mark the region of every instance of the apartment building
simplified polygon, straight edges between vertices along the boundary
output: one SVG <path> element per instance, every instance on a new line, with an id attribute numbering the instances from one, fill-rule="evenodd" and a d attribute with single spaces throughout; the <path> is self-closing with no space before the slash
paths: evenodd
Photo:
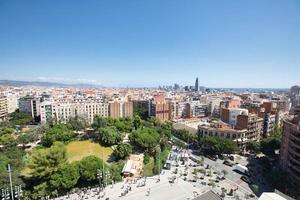
<path id="1" fill-rule="evenodd" d="M 63 123 L 67 122 L 70 117 L 73 117 L 78 116 L 83 118 L 89 123 L 93 123 L 95 115 L 96 116 L 108 117 L 109 115 L 109 103 L 93 102 L 82 101 L 84 102 L 76 101 L 75 103 L 74 101 L 68 102 L 69 101 L 61 102 L 53 102 L 45 101 L 41 103 L 40 111 L 41 115 L 41 121 L 42 123 L 46 123 L 49 119 L 53 119 L 57 121 L 57 122 L 61 122 Z"/>
<path id="2" fill-rule="evenodd" d="M 248 115 L 248 111 L 247 109 L 237 108 L 222 108 L 221 111 L 222 109 L 221 116 L 221 120 L 226 123 L 228 123 L 232 126 L 234 127 L 236 126 L 237 118 L 240 115 Z"/>
<path id="3" fill-rule="evenodd" d="M 288 119 L 284 120 L 283 125 L 283 134 L 281 143 L 280 156 L 280 164 L 282 167 L 284 169 L 289 173 L 295 182 L 296 183 L 300 185 L 300 115 L 298 115 L 290 119 Z"/>
<path id="4" fill-rule="evenodd" d="M 250 114 L 246 115 L 238 115 L 237 118 L 236 129 L 241 130 L 247 129 L 247 131 L 246 136 L 247 140 L 255 141 L 259 141 L 261 137 L 263 128 L 263 118 L 258 117 L 256 114 Z"/>
<path id="5" fill-rule="evenodd" d="M 26 97 L 23 97 L 18 100 L 19 110 L 21 112 L 23 112 L 29 114 L 34 118 L 36 118 L 40 116 L 40 105 L 41 101 L 39 97 L 28 96 L 24 96 Z"/>
<path id="6" fill-rule="evenodd" d="M 238 145 L 241 150 L 245 149 L 246 145 L 246 144 L 248 141 L 246 136 L 247 134 L 247 129 L 239 130 L 233 128 L 227 124 L 219 120 L 213 120 L 205 124 L 203 124 L 198 126 L 198 136 L 200 137 L 211 136 L 223 138 L 235 141 Z"/>
<path id="7" fill-rule="evenodd" d="M 122 110 L 123 108 L 122 114 L 123 112 L 123 117 L 125 117 L 132 118 L 133 116 L 133 102 L 131 101 L 126 101 L 128 102 L 123 102 L 122 105 Z"/>
<path id="8" fill-rule="evenodd" d="M 4 121 L 7 117 L 8 113 L 7 98 L 4 96 L 0 96 L 0 121 Z"/>
<path id="9" fill-rule="evenodd" d="M 115 119 L 126 117 L 132 118 L 133 116 L 133 102 L 130 101 L 126 102 L 120 101 L 122 102 L 117 101 L 109 103 L 109 116 Z"/>
<path id="10" fill-rule="evenodd" d="M 270 136 L 270 135 L 273 131 L 276 125 L 276 115 L 274 115 L 270 113 L 264 113 L 263 122 L 263 137 L 267 137 Z"/>
<path id="11" fill-rule="evenodd" d="M 163 95 L 156 95 L 158 96 L 154 96 L 153 100 L 150 101 L 149 110 L 150 117 L 151 116 L 153 116 L 162 121 L 170 120 L 171 118 L 171 107 L 169 102 L 166 102 L 166 101 Z"/>
<path id="12" fill-rule="evenodd" d="M 16 95 L 12 94 L 8 94 L 7 96 L 6 94 L 7 100 L 8 113 L 12 113 L 16 111 L 18 108 L 18 97 Z"/>

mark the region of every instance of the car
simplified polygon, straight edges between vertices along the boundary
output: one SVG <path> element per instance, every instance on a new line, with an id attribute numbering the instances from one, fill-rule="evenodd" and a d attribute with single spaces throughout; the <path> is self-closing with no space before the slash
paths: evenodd
<path id="1" fill-rule="evenodd" d="M 232 163 L 226 160 L 222 163 L 225 165 L 232 167 L 234 165 Z"/>
<path id="2" fill-rule="evenodd" d="M 231 161 L 234 161 L 234 155 L 233 157 L 232 155 L 228 157 Z"/>
<path id="3" fill-rule="evenodd" d="M 249 178 L 245 176 L 241 176 L 241 178 L 240 179 L 249 184 L 251 184 L 252 183 Z"/>
<path id="4" fill-rule="evenodd" d="M 216 156 L 208 155 L 207 157 L 210 159 L 214 161 L 217 161 L 217 157 Z"/>
<path id="5" fill-rule="evenodd" d="M 196 182 L 198 181 L 194 178 L 189 181 L 191 182 Z"/>

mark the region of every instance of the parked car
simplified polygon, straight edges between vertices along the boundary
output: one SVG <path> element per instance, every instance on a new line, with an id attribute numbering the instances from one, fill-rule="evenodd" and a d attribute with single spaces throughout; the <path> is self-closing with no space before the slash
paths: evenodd
<path id="1" fill-rule="evenodd" d="M 249 178 L 245 176 L 241 176 L 241 180 L 242 180 L 247 183 L 250 184 L 252 183 Z"/>
<path id="2" fill-rule="evenodd" d="M 248 169 L 247 167 L 240 164 L 236 164 L 238 165 L 235 165 L 235 169 L 233 170 L 235 170 L 242 173 L 247 175 L 249 170 Z"/>
<path id="3" fill-rule="evenodd" d="M 226 160 L 222 163 L 225 165 L 232 167 L 233 165 L 234 164 Z"/>
<path id="4" fill-rule="evenodd" d="M 217 157 L 212 155 L 208 155 L 207 157 L 212 160 L 215 161 L 217 160 Z"/>

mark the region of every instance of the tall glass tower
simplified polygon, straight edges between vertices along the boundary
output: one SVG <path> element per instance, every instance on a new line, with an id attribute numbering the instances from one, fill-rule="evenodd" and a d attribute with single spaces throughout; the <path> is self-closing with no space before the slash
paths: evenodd
<path id="1" fill-rule="evenodd" d="M 198 77 L 196 79 L 195 86 L 194 90 L 197 91 L 199 91 L 199 88 Z"/>

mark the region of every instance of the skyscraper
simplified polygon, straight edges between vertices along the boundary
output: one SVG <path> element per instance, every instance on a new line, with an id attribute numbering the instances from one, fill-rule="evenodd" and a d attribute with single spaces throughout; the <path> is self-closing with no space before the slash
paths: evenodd
<path id="1" fill-rule="evenodd" d="M 194 90 L 197 91 L 199 91 L 199 88 L 198 77 L 196 79 L 195 86 Z"/>

